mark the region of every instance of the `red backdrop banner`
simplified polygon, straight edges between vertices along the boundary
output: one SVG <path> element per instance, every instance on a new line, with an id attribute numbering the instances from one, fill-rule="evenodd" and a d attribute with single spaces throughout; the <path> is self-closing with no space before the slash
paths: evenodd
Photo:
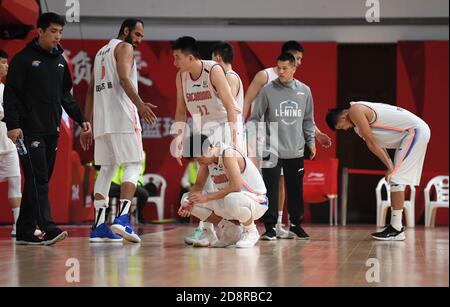
<path id="1" fill-rule="evenodd" d="M 184 170 L 169 153 L 169 148 L 172 138 L 169 134 L 170 127 L 173 122 L 176 104 L 176 93 L 175 78 L 177 71 L 173 64 L 171 45 L 170 41 L 147 41 L 139 45 L 135 53 L 139 74 L 139 92 L 144 101 L 148 101 L 159 106 L 155 111 L 158 116 L 158 121 L 156 127 L 152 128 L 144 123 L 143 128 L 144 148 L 147 154 L 147 167 L 146 172 L 157 173 L 163 176 L 168 182 L 165 205 L 165 217 L 175 217 L 179 199 L 180 180 Z M 296 73 L 297 78 L 310 86 L 313 94 L 315 106 L 315 116 L 317 123 L 321 129 L 326 131 L 334 138 L 334 134 L 326 130 L 324 118 L 327 109 L 336 106 L 337 44 L 332 42 L 304 42 L 305 51 L 303 63 Z M 232 42 L 235 52 L 235 59 L 233 68 L 241 77 L 246 90 L 256 73 L 263 68 L 275 66 L 282 44 L 278 42 Z M 74 95 L 81 105 L 84 105 L 86 91 L 96 52 L 108 41 L 92 40 L 64 40 L 64 47 L 69 54 L 74 68 Z M 323 150 L 319 148 L 318 158 L 335 158 L 335 147 L 331 149 Z M 85 153 L 80 149 L 79 142 L 75 141 L 75 147 L 79 153 L 83 162 L 91 161 L 93 152 Z"/>

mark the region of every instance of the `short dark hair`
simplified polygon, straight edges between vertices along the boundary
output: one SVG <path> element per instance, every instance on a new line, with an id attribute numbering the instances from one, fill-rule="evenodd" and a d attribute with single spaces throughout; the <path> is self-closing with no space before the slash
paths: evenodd
<path id="1" fill-rule="evenodd" d="M 197 44 L 196 40 L 192 37 L 188 36 L 184 36 L 179 38 L 172 44 L 172 49 L 173 51 L 177 50 L 181 50 L 184 54 L 190 54 L 194 56 L 195 58 L 199 59 L 200 57 L 200 53 Z"/>
<path id="2" fill-rule="evenodd" d="M 9 56 L 8 55 L 4 50 L 0 49 L 0 58 L 3 58 L 8 59 Z"/>
<path id="3" fill-rule="evenodd" d="M 234 59 L 234 50 L 231 44 L 227 42 L 222 41 L 215 44 L 212 49 L 212 53 L 216 55 L 220 55 L 225 63 L 228 64 L 232 64 L 232 63 Z"/>
<path id="4" fill-rule="evenodd" d="M 133 31 L 137 24 L 140 23 L 144 26 L 144 22 L 140 19 L 136 18 L 128 18 L 124 20 L 122 24 L 119 32 L 119 36 L 123 34 L 124 34 L 125 27 L 126 28 L 128 28 L 130 32 Z"/>
<path id="5" fill-rule="evenodd" d="M 213 147 L 208 137 L 202 134 L 193 134 L 188 137 L 188 139 L 184 141 L 183 152 L 183 157 L 190 159 L 203 156 L 206 154 L 209 147 Z"/>
<path id="6" fill-rule="evenodd" d="M 296 60 L 294 56 L 290 53 L 286 52 L 284 53 L 283 53 L 276 59 L 279 61 L 289 61 L 289 62 L 292 66 L 296 66 Z"/>
<path id="7" fill-rule="evenodd" d="M 45 31 L 51 24 L 55 24 L 59 25 L 63 27 L 65 26 L 65 20 L 62 16 L 52 12 L 48 12 L 41 15 L 38 19 L 37 24 L 37 28 L 40 28 Z"/>
<path id="8" fill-rule="evenodd" d="M 283 53 L 294 51 L 296 51 L 304 53 L 304 48 L 301 44 L 296 41 L 287 41 L 287 42 L 283 44 L 281 51 Z"/>
<path id="9" fill-rule="evenodd" d="M 335 108 L 333 109 L 329 109 L 327 114 L 326 117 L 326 121 L 328 126 L 331 130 L 335 131 L 336 129 L 335 127 L 339 119 L 343 112 L 347 110 L 348 109 L 342 108 Z"/>

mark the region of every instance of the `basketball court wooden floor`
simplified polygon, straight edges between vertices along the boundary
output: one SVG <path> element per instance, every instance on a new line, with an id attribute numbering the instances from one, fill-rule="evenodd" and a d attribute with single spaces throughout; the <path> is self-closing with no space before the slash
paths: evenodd
<path id="1" fill-rule="evenodd" d="M 89 226 L 64 227 L 69 233 L 69 238 L 51 247 L 16 246 L 8 236 L 10 228 L 0 227 L 0 286 L 110 286 L 223 287 L 348 286 L 449 286 L 449 227 L 427 229 L 420 226 L 406 231 L 407 240 L 403 242 L 381 242 L 372 240 L 369 234 L 376 229 L 372 226 L 357 226 L 335 227 L 308 225 L 304 227 L 311 236 L 311 241 L 288 240 L 260 241 L 256 247 L 248 249 L 228 248 L 224 249 L 194 248 L 183 244 L 183 237 L 193 229 L 191 225 L 175 224 L 171 225 L 149 225 L 141 228 L 142 244 L 90 244 L 87 239 Z"/>

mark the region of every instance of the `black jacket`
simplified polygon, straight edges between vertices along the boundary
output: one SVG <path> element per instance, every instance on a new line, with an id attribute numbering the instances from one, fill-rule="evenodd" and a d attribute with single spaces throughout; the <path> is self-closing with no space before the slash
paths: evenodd
<path id="1" fill-rule="evenodd" d="M 21 128 L 26 135 L 58 135 L 62 112 L 61 105 L 71 118 L 80 124 L 86 121 L 78 104 L 70 92 L 72 87 L 72 80 L 67 63 L 62 55 L 63 49 L 59 46 L 51 53 L 41 48 L 36 38 L 28 44 L 24 49 L 14 56 L 10 64 L 4 91 L 4 106 L 5 116 L 3 120 L 9 130 Z"/>

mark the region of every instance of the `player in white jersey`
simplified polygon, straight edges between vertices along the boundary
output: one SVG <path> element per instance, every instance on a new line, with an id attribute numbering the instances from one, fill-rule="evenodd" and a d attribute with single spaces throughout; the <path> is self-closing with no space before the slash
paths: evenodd
<path id="1" fill-rule="evenodd" d="M 179 70 L 176 77 L 177 95 L 177 106 L 175 116 L 175 125 L 176 133 L 175 144 L 176 152 L 174 154 L 181 166 L 182 142 L 186 127 L 186 109 L 190 113 L 193 119 L 193 128 L 195 132 L 205 134 L 215 141 L 222 141 L 233 146 L 239 146 L 237 130 L 236 102 L 233 96 L 224 71 L 220 65 L 213 61 L 209 61 L 201 60 L 195 38 L 189 37 L 180 37 L 174 43 L 172 47 L 174 58 L 174 64 Z M 214 233 L 214 226 L 209 223 L 203 223 L 202 227 Z M 189 245 L 201 238 L 185 237 L 185 242 Z M 212 189 L 211 184 L 207 182 L 206 189 Z"/>
<path id="2" fill-rule="evenodd" d="M 218 63 L 224 69 L 227 80 L 236 103 L 235 110 L 236 108 L 237 124 L 238 147 L 245 153 L 246 153 L 245 137 L 244 133 L 243 118 L 242 114 L 243 110 L 244 100 L 244 90 L 242 82 L 240 76 L 233 70 L 232 65 L 234 58 L 234 51 L 232 45 L 227 42 L 219 42 L 214 45 L 212 49 L 212 60 Z"/>
<path id="3" fill-rule="evenodd" d="M 11 234 L 12 238 L 16 236 L 16 223 L 19 216 L 22 193 L 21 192 L 21 178 L 18 154 L 16 147 L 12 141 L 8 137 L 6 124 L 1 121 L 4 117 L 3 102 L 3 94 L 5 86 L 2 82 L 2 79 L 7 76 L 8 68 L 8 55 L 5 51 L 0 50 L 0 182 L 4 181 L 8 181 L 8 201 L 13 213 L 13 218 L 14 222 Z M 40 230 L 36 230 L 34 234 L 35 236 L 39 236 L 42 232 Z"/>
<path id="4" fill-rule="evenodd" d="M 0 52 L 0 182 L 4 181 L 8 181 L 8 201 L 12 210 L 14 219 L 13 229 L 11 233 L 11 236 L 15 237 L 17 220 L 20 211 L 21 195 L 21 182 L 19 160 L 16 147 L 12 141 L 8 138 L 6 124 L 1 121 L 4 117 L 3 100 L 4 85 L 1 81 L 7 75 L 8 67 L 8 55 L 2 49 Z"/>
<path id="5" fill-rule="evenodd" d="M 262 70 L 256 74 L 253 80 L 247 90 L 244 102 L 243 118 L 246 119 L 249 114 L 250 110 L 253 110 L 253 103 L 256 99 L 261 89 L 266 85 L 278 78 L 277 66 Z M 276 229 L 277 237 L 282 238 L 289 238 L 289 232 L 283 228 L 282 221 L 283 210 L 285 199 L 285 185 L 283 169 L 281 169 L 281 175 L 279 180 L 278 213 L 278 219 Z M 283 53 L 287 52 L 292 54 L 296 58 L 297 68 L 301 65 L 304 53 L 304 49 L 302 45 L 295 41 L 289 41 L 283 44 L 281 51 Z M 315 128 L 315 137 L 322 146 L 326 148 L 331 147 L 331 140 L 329 136 L 321 132 L 317 126 Z M 260 147 L 266 143 L 263 138 L 257 138 L 257 146 Z M 255 156 L 257 149 L 249 147 L 248 151 L 250 156 Z"/>
<path id="6" fill-rule="evenodd" d="M 402 215 L 404 204 L 405 185 L 419 185 L 427 147 L 431 134 L 429 126 L 420 118 L 412 113 L 399 107 L 385 104 L 360 101 L 352 102 L 350 109 L 334 109 L 329 111 L 326 118 L 328 124 L 331 129 L 338 129 L 347 130 L 353 128 L 358 135 L 365 140 L 368 147 L 383 163 L 387 168 L 385 177 L 391 188 L 391 223 L 384 231 L 372 234 L 373 238 L 377 240 L 405 240 L 402 222 Z M 396 149 L 394 161 L 391 161 L 386 149 Z"/>
<path id="7" fill-rule="evenodd" d="M 99 50 L 96 56 L 91 80 L 89 86 L 86 102 L 86 114 L 91 121 L 93 119 L 95 146 L 95 165 L 102 165 L 94 187 L 95 201 L 95 218 L 90 237 L 90 242 L 121 242 L 122 238 L 138 244 L 141 240 L 131 226 L 129 220 L 129 211 L 141 170 L 143 158 L 141 127 L 138 113 L 147 123 L 154 123 L 156 116 L 151 110 L 152 105 L 143 102 L 138 93 L 137 70 L 134 54 L 134 49 L 141 41 L 144 35 L 144 23 L 138 19 L 128 19 L 123 22 L 117 39 L 113 39 L 106 45 Z M 120 208 L 110 230 L 105 223 L 105 213 L 108 206 L 108 195 L 112 179 L 119 165 L 124 165 L 124 173 L 121 187 Z M 83 148 L 89 148 L 89 140 L 82 140 Z"/>
<path id="8" fill-rule="evenodd" d="M 189 193 L 183 195 L 178 215 L 185 217 L 191 214 L 201 220 L 219 225 L 218 238 L 206 230 L 205 240 L 212 247 L 223 247 L 234 245 L 239 248 L 247 248 L 252 247 L 259 241 L 259 234 L 254 221 L 262 217 L 269 207 L 266 195 L 266 189 L 263 179 L 258 170 L 248 157 L 222 142 L 218 142 L 213 145 L 205 135 L 192 135 L 189 141 L 189 146 L 185 146 L 185 156 L 194 158 L 200 165 L 196 183 Z M 204 193 L 203 189 L 208 177 L 213 181 L 217 191 L 212 193 Z M 242 225 L 243 229 L 232 223 L 231 220 L 237 220 Z"/>

